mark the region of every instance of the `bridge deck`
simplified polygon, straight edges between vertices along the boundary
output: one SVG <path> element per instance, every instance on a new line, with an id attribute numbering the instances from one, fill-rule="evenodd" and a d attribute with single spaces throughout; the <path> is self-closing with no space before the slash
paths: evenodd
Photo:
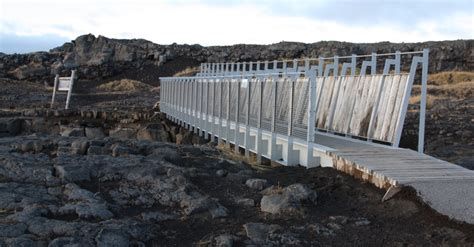
<path id="1" fill-rule="evenodd" d="M 405 186 L 410 186 L 414 188 L 422 200 L 438 212 L 456 220 L 474 224 L 474 171 L 434 158 L 430 156 L 407 149 L 388 147 L 355 140 L 344 139 L 324 134 L 317 134 L 316 143 L 332 148 L 325 152 L 333 158 L 333 167 L 337 169 L 372 183 L 381 188 L 399 188 Z"/>

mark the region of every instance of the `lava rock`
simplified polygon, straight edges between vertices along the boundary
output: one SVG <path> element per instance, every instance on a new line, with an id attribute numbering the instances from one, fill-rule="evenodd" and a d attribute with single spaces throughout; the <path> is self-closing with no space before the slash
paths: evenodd
<path id="1" fill-rule="evenodd" d="M 266 179 L 252 178 L 251 179 L 247 179 L 245 183 L 247 187 L 251 188 L 252 189 L 258 190 L 262 190 L 267 187 L 268 183 Z"/>
<path id="2" fill-rule="evenodd" d="M 109 135 L 111 137 L 119 139 L 132 139 L 136 138 L 137 131 L 135 129 L 129 128 L 118 128 L 114 130 L 110 130 Z"/>
<path id="3" fill-rule="evenodd" d="M 106 136 L 102 128 L 85 127 L 85 136 L 90 139 L 101 139 L 105 137 Z"/>
<path id="4" fill-rule="evenodd" d="M 317 195 L 316 192 L 310 189 L 306 186 L 301 184 L 293 184 L 281 190 L 282 191 L 276 190 L 265 192 L 271 194 L 264 195 L 261 200 L 261 211 L 273 214 L 290 213 L 296 213 L 301 211 L 302 207 L 302 202 L 307 201 L 316 204 Z"/>
<path id="5" fill-rule="evenodd" d="M 67 137 L 69 136 L 80 137 L 84 137 L 85 135 L 85 133 L 84 128 L 80 127 L 74 127 L 64 126 L 60 126 L 60 135 L 63 136 Z"/>

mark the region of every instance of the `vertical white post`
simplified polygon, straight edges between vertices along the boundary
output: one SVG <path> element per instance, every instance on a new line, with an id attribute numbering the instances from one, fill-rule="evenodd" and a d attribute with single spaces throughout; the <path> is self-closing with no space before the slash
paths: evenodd
<path id="1" fill-rule="evenodd" d="M 338 61 L 338 56 L 334 56 L 333 73 L 334 71 L 334 79 L 337 84 L 338 85 L 334 88 L 336 89 L 333 93 L 334 97 L 331 100 L 331 108 L 329 114 L 328 120 L 328 124 L 327 126 L 329 130 L 331 129 L 335 112 L 337 101 L 341 86 L 341 81 L 339 80 L 338 73 L 339 62 Z"/>
<path id="2" fill-rule="evenodd" d="M 422 75 L 421 82 L 422 86 L 421 93 L 420 110 L 419 125 L 418 148 L 418 152 L 423 153 L 424 151 L 424 147 L 425 125 L 426 104 L 427 96 L 427 83 L 428 73 L 429 49 L 427 48 L 423 49 L 422 66 Z"/>
<path id="3" fill-rule="evenodd" d="M 208 98 L 210 98 L 211 103 L 212 101 L 210 108 L 210 118 L 211 122 L 210 125 L 209 130 L 211 133 L 211 142 L 214 142 L 215 140 L 215 118 L 214 114 L 215 108 L 215 103 L 216 97 L 215 92 L 216 92 L 215 88 L 216 80 L 218 79 L 214 79 L 210 81 L 210 85 L 208 86 L 212 89 L 210 89 L 212 92 L 212 96 L 208 96 Z"/>
<path id="4" fill-rule="evenodd" d="M 71 75 L 70 83 L 67 96 L 65 109 L 69 109 L 69 105 L 72 92 L 73 86 L 75 79 L 76 70 L 72 70 Z"/>
<path id="5" fill-rule="evenodd" d="M 352 54 L 351 59 L 351 74 L 353 77 L 356 73 L 356 60 L 357 56 L 354 54 Z"/>
<path id="6" fill-rule="evenodd" d="M 199 90 L 198 88 L 199 95 L 198 100 L 199 98 L 199 136 L 202 137 L 203 137 L 204 133 L 203 129 L 204 123 L 204 112 L 203 114 L 204 108 L 203 106 L 204 102 L 204 83 L 204 79 L 200 79 L 198 83 Z"/>
<path id="7" fill-rule="evenodd" d="M 251 88 L 251 83 L 252 85 L 251 79 L 247 79 L 246 98 L 246 124 L 245 143 L 244 141 L 245 149 L 245 157 L 249 158 L 249 152 L 250 144 L 249 146 L 250 136 L 250 104 L 251 96 L 250 98 Z M 252 63 L 250 63 L 250 69 L 252 69 Z"/>
<path id="8" fill-rule="evenodd" d="M 295 163 L 296 159 L 295 161 L 293 146 L 293 135 L 292 137 L 293 131 L 292 133 L 293 127 L 293 113 L 294 93 L 294 81 L 296 80 L 290 77 L 288 78 L 289 82 L 289 95 L 290 93 L 288 108 L 288 121 L 287 136 L 288 140 L 287 147 L 287 165 L 291 166 L 296 164 Z"/>
<path id="9" fill-rule="evenodd" d="M 318 62 L 318 76 L 322 77 L 324 72 L 323 73 L 324 67 L 323 69 L 324 65 L 324 61 L 323 57 L 319 57 Z"/>
<path id="10" fill-rule="evenodd" d="M 227 79 L 227 95 L 226 114 L 226 129 L 227 127 L 226 136 L 226 147 L 229 148 L 230 148 L 230 143 L 231 135 L 230 137 L 231 131 L 230 115 L 231 95 L 231 89 L 232 79 Z M 231 73 L 233 72 L 233 68 L 234 64 L 232 62 L 231 64 Z"/>
<path id="11" fill-rule="evenodd" d="M 236 85 L 236 99 L 235 124 L 234 143 L 235 147 L 234 145 L 235 152 L 239 153 L 239 141 L 240 129 L 239 124 L 240 98 L 240 92 L 241 80 L 243 79 L 238 79 Z"/>
<path id="12" fill-rule="evenodd" d="M 180 98 L 179 105 L 180 103 L 179 113 L 181 126 L 185 127 L 184 126 L 184 84 L 185 80 L 183 79 L 181 79 L 179 83 L 179 94 Z"/>
<path id="13" fill-rule="evenodd" d="M 199 122 L 198 114 L 199 110 L 198 105 L 198 79 L 195 78 L 193 81 L 194 89 L 194 97 L 193 95 L 194 104 L 193 109 L 194 107 L 194 133 L 197 134 L 198 134 L 198 120 Z"/>
<path id="14" fill-rule="evenodd" d="M 59 74 L 56 74 L 55 76 L 54 83 L 53 92 L 51 104 L 50 108 L 53 108 L 55 100 L 55 98 L 58 86 L 59 80 Z"/>
<path id="15" fill-rule="evenodd" d="M 276 117 L 277 111 L 276 107 L 277 99 L 277 88 L 278 78 L 276 75 L 272 80 L 272 110 L 271 131 L 271 141 L 270 156 L 272 161 L 275 161 L 277 158 L 277 152 L 276 135 L 275 130 L 276 132 Z M 276 73 L 277 67 L 277 61 L 273 61 L 273 69 Z"/>
<path id="16" fill-rule="evenodd" d="M 262 159 L 262 125 L 261 127 L 262 121 L 262 117 L 263 97 L 263 86 L 264 86 L 263 82 L 263 78 L 258 78 L 257 80 L 258 94 L 258 106 L 257 127 L 257 131 L 256 146 L 257 158 L 257 162 L 260 163 Z M 266 60 L 265 65 L 267 69 L 268 67 L 268 63 Z"/>
<path id="17" fill-rule="evenodd" d="M 371 56 L 371 75 L 375 75 L 376 74 L 377 60 L 377 55 L 376 53 L 372 53 Z"/>
<path id="18" fill-rule="evenodd" d="M 189 77 L 186 81 L 186 95 L 187 93 L 186 100 L 186 104 L 187 112 L 186 116 L 187 122 L 187 129 L 190 130 L 191 130 L 192 126 L 192 102 L 192 79 L 190 78 Z"/>
<path id="19" fill-rule="evenodd" d="M 207 140 L 209 139 L 209 96 L 209 87 L 210 81 L 211 80 L 207 79 L 205 81 L 205 87 L 204 89 L 206 93 L 205 94 L 205 123 L 203 127 L 204 129 L 204 139 Z M 214 71 L 213 75 L 215 75 L 215 63 L 214 66 L 213 71 Z"/>
<path id="20" fill-rule="evenodd" d="M 224 76 L 222 79 L 218 81 L 219 101 L 218 100 L 219 106 L 218 125 L 218 144 L 221 145 L 223 141 L 223 125 L 222 121 L 223 113 L 223 86 Z M 226 65 L 226 70 L 227 68 L 227 63 Z"/>
<path id="21" fill-rule="evenodd" d="M 401 53 L 400 51 L 396 51 L 395 56 L 395 72 L 396 74 L 400 74 L 401 60 Z"/>
<path id="22" fill-rule="evenodd" d="M 316 78 L 314 73 L 307 72 L 309 83 L 309 98 L 308 107 L 307 111 L 308 111 L 307 134 L 307 147 L 308 145 L 306 161 L 307 159 L 307 167 L 312 167 L 320 164 L 314 164 L 313 154 L 313 150 L 315 139 L 315 132 L 316 106 Z M 307 59 L 305 62 L 305 67 L 309 69 L 309 62 Z"/>

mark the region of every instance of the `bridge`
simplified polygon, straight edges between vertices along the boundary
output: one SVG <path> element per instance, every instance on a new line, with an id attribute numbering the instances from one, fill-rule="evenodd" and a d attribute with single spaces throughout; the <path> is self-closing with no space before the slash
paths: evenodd
<path id="1" fill-rule="evenodd" d="M 229 147 L 233 146 L 236 151 L 243 149 L 247 157 L 252 153 L 256 155 L 258 162 L 265 158 L 286 166 L 302 165 L 309 168 L 321 166 L 334 168 L 369 182 L 387 191 L 383 200 L 388 200 L 405 186 L 413 187 L 423 201 L 440 213 L 458 221 L 474 224 L 474 172 L 456 165 L 423 154 L 429 53 L 428 49 L 420 51 L 394 53 L 310 58 L 288 60 L 229 63 L 202 63 L 198 75 L 190 77 L 161 77 L 160 108 L 169 119 L 201 136 Z M 418 151 L 399 148 L 404 122 L 414 83 L 421 83 L 421 97 L 419 109 Z"/>

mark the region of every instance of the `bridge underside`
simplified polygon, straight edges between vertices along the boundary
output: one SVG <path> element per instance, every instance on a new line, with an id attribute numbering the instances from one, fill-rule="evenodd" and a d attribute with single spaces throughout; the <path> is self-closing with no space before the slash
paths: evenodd
<path id="1" fill-rule="evenodd" d="M 168 114 L 169 119 L 206 138 L 235 145 L 255 154 L 286 166 L 302 165 L 309 168 L 318 166 L 331 167 L 373 184 L 378 187 L 387 190 L 384 200 L 388 199 L 405 186 L 410 186 L 415 189 L 422 200 L 438 212 L 459 221 L 474 224 L 474 181 L 474 171 L 443 161 L 415 151 L 353 139 L 349 139 L 328 133 L 316 132 L 314 143 L 309 143 L 301 138 L 281 134 L 230 121 L 228 126 L 226 119 L 213 118 L 209 116 L 207 119 L 194 118 L 197 124 L 189 123 Z M 276 139 L 276 145 L 272 145 L 272 138 Z M 201 129 L 197 126 L 207 126 Z M 447 195 L 451 200 L 446 200 Z"/>

